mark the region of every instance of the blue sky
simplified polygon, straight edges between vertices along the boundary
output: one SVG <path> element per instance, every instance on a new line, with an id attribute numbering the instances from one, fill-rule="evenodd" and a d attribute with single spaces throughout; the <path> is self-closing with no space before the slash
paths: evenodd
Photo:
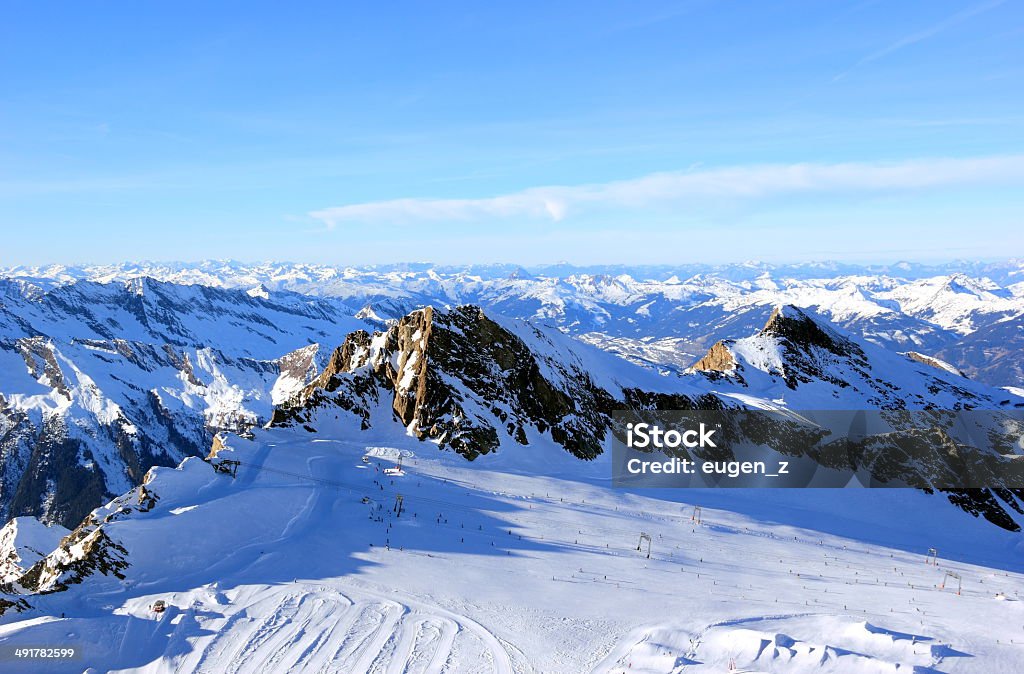
<path id="1" fill-rule="evenodd" d="M 149 3 L 5 3 L 0 40 L 0 265 L 105 262 L 129 259 L 278 259 L 346 264 L 412 260 L 444 262 L 720 262 L 749 259 L 882 261 L 1024 256 L 1024 3 L 981 1 L 720 2 L 403 3 Z"/>

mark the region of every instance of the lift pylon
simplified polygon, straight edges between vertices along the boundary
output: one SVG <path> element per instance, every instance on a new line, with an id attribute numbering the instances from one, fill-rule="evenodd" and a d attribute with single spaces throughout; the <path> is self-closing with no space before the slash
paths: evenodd
<path id="1" fill-rule="evenodd" d="M 649 560 L 651 553 L 651 545 L 652 539 L 650 535 L 645 532 L 641 532 L 636 550 L 641 551 L 642 543 L 646 540 L 648 545 L 647 550 L 647 557 Z"/>
<path id="2" fill-rule="evenodd" d="M 946 580 L 949 578 L 955 578 L 958 583 L 956 595 L 961 595 L 962 589 L 962 579 L 961 575 L 953 571 L 946 570 L 941 584 L 940 589 L 945 589 Z"/>

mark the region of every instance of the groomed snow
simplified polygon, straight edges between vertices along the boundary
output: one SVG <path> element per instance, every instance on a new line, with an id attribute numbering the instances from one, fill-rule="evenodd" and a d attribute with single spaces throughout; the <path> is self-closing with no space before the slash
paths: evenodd
<path id="1" fill-rule="evenodd" d="M 604 487 L 602 461 L 582 465 L 551 447 L 522 448 L 549 463 L 512 474 L 504 467 L 531 461 L 512 448 L 471 463 L 393 432 L 355 444 L 298 429 L 261 431 L 253 442 L 233 438 L 220 457 L 242 460 L 235 479 L 191 458 L 179 470 L 159 469 L 147 488 L 160 498 L 152 511 L 120 517 L 105 529 L 129 551 L 125 581 L 98 575 L 61 593 L 29 598 L 33 610 L 0 618 L 0 646 L 75 645 L 80 660 L 33 662 L 32 672 L 209 672 L 728 672 L 843 672 L 1018 672 L 1024 646 L 1020 538 L 963 514 L 938 497 L 899 490 L 737 492 L 732 490 L 629 493 Z M 947 569 L 963 576 L 963 594 L 939 586 Z M 641 530 L 652 537 L 651 557 L 636 549 Z M 928 546 L 940 549 L 938 568 L 925 563 Z M 404 476 L 382 474 L 402 455 Z M 396 493 L 404 496 L 402 517 L 394 516 Z M 149 610 L 156 599 L 168 603 L 161 615 Z M 694 522 L 694 505 L 702 505 L 701 522 Z"/>

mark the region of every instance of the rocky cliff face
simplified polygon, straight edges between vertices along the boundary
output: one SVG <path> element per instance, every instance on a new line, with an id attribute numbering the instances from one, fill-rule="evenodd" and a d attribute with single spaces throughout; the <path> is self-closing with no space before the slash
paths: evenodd
<path id="1" fill-rule="evenodd" d="M 816 321 L 804 312 L 794 307 L 786 307 L 785 313 L 781 307 L 775 309 L 759 336 L 767 341 L 773 341 L 778 344 L 785 367 L 779 373 L 789 388 L 794 389 L 801 383 L 823 381 L 843 387 L 849 384 L 846 380 L 831 373 L 830 362 L 843 362 L 854 372 L 865 376 L 869 365 L 863 349 L 850 339 Z"/>
<path id="2" fill-rule="evenodd" d="M 94 507 L 139 483 L 150 466 L 174 466 L 187 456 L 205 454 L 213 434 L 221 430 L 241 433 L 270 419 L 273 404 L 293 394 L 312 380 L 321 367 L 317 340 L 334 343 L 339 335 L 363 323 L 345 317 L 347 307 L 290 294 L 251 295 L 241 291 L 179 286 L 142 279 L 120 284 L 79 283 L 47 289 L 22 282 L 0 281 L 0 520 L 27 514 L 73 528 Z"/>
<path id="3" fill-rule="evenodd" d="M 904 354 L 910 359 L 923 364 L 931 366 L 948 373 L 963 377 L 967 376 L 964 372 L 958 369 L 941 359 L 914 351 L 909 351 Z"/>
<path id="4" fill-rule="evenodd" d="M 506 437 L 520 444 L 528 443 L 528 432 L 546 434 L 576 456 L 588 460 L 599 454 L 617 397 L 594 382 L 578 354 L 563 351 L 561 359 L 531 348 L 526 340 L 546 340 L 543 332 L 527 327 L 528 334 L 519 334 L 487 316 L 477 307 L 465 306 L 443 311 L 428 307 L 408 314 L 385 331 L 371 335 L 364 331 L 353 332 L 332 355 L 324 371 L 313 383 L 274 414 L 274 425 L 304 424 L 313 429 L 319 412 L 339 407 L 357 416 L 363 428 L 396 420 L 418 438 L 433 440 L 471 459 L 496 450 Z M 391 419 L 380 419 L 375 413 L 386 407 Z"/>
<path id="5" fill-rule="evenodd" d="M 736 369 L 737 363 L 725 342 L 719 341 L 712 345 L 705 355 L 692 365 L 692 370 L 708 373 L 713 376 L 716 374 L 733 373 Z"/>

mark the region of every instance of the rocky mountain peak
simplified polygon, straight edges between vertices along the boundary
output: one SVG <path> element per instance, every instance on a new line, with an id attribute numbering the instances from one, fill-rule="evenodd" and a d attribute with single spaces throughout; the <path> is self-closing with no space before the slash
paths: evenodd
<path id="1" fill-rule="evenodd" d="M 364 429 L 390 420 L 374 419 L 375 411 L 386 405 L 392 417 L 420 439 L 431 439 L 470 458 L 496 450 L 505 436 L 520 444 L 528 444 L 530 433 L 550 434 L 552 439 L 582 459 L 599 455 L 613 400 L 612 394 L 594 384 L 579 359 L 565 353 L 563 358 L 549 358 L 528 346 L 526 339 L 543 339 L 542 332 L 522 332 L 487 316 L 479 307 L 467 305 L 445 310 L 428 307 L 409 313 L 387 329 L 370 334 L 362 329 L 349 334 L 342 345 L 335 350 L 321 376 L 274 415 L 274 425 L 301 423 L 313 431 L 323 409 L 341 408 L 357 416 Z"/>
<path id="2" fill-rule="evenodd" d="M 719 341 L 712 345 L 703 357 L 691 366 L 691 370 L 712 373 L 727 373 L 734 372 L 737 366 L 737 362 L 726 341 Z"/>
<path id="3" fill-rule="evenodd" d="M 832 329 L 820 323 L 800 309 L 792 305 L 780 305 L 775 308 L 760 334 L 786 340 L 790 346 L 796 349 L 803 350 L 813 347 L 821 348 L 838 355 L 849 355 L 852 343 Z"/>

